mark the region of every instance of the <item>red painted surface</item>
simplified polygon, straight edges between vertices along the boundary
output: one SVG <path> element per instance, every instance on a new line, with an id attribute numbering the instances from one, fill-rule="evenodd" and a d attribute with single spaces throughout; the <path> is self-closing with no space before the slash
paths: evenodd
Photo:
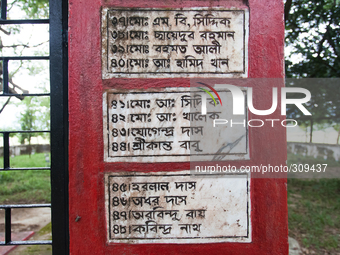
<path id="1" fill-rule="evenodd" d="M 282 78 L 274 83 L 255 84 L 257 88 L 254 92 L 254 104 L 257 109 L 268 109 L 271 105 L 271 87 L 283 86 L 284 68 L 284 57 L 283 53 L 284 41 L 283 1 L 249 0 L 248 6 L 243 3 L 247 1 L 205 1 L 147 0 L 143 1 L 131 0 L 95 0 L 89 1 L 69 0 L 69 129 L 69 176 L 70 250 L 71 254 L 211 254 L 288 254 L 287 198 L 286 189 L 286 179 L 253 179 L 251 187 L 252 243 L 181 244 L 144 244 L 136 245 L 120 244 L 108 245 L 106 241 L 106 228 L 104 198 L 104 173 L 118 171 L 169 171 L 189 169 L 190 163 L 103 163 L 103 139 L 102 94 L 105 89 L 114 88 L 136 89 L 141 88 L 175 86 L 190 86 L 190 80 L 186 78 L 166 79 L 119 79 L 101 80 L 101 7 L 135 7 L 150 8 L 213 7 L 220 6 L 227 7 L 236 6 L 250 9 L 249 62 L 249 78 Z M 235 166 L 268 164 L 275 165 L 286 164 L 286 134 L 284 128 L 274 128 L 267 125 L 259 129 L 250 128 L 250 150 L 251 160 L 230 162 Z M 264 119 L 269 118 L 283 119 L 279 109 L 271 116 L 250 116 L 250 118 Z M 82 218 L 75 222 L 77 216 Z"/>

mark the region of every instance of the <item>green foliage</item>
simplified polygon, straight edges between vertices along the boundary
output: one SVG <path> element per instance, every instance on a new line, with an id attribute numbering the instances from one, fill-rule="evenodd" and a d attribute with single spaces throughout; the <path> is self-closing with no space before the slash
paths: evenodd
<path id="1" fill-rule="evenodd" d="M 329 0 L 314 1 L 308 0 L 286 0 L 285 9 L 286 39 L 286 46 L 291 50 L 289 55 L 286 58 L 286 78 L 331 78 L 340 77 L 340 15 L 339 0 Z M 295 107 L 287 106 L 287 117 L 297 119 L 300 125 L 306 130 L 310 129 L 310 142 L 312 142 L 312 134 L 313 130 L 333 126 L 340 122 L 340 80 L 289 80 L 286 86 L 301 87 L 306 88 L 311 92 L 312 98 L 305 106 L 313 116 L 302 116 L 300 111 Z M 294 96 L 298 98 L 299 94 Z"/>
<path id="2" fill-rule="evenodd" d="M 49 130 L 50 124 L 50 113 L 49 109 L 50 103 L 50 97 L 25 97 L 22 104 L 23 108 L 21 112 L 19 121 L 21 125 L 21 130 L 25 131 L 44 130 Z M 18 133 L 19 139 L 22 144 L 26 141 L 30 144 L 31 138 L 36 136 L 40 136 L 43 134 L 35 133 Z"/>
<path id="3" fill-rule="evenodd" d="M 311 93 L 311 100 L 304 104 L 307 109 L 312 115 L 315 120 L 328 120 L 329 123 L 333 123 L 334 121 L 339 122 L 340 120 L 340 79 L 287 79 L 286 86 L 289 87 L 299 87 L 308 89 Z M 304 117 L 299 109 L 295 107 L 289 107 L 287 110 L 287 117 L 293 117 L 300 118 Z M 289 94 L 289 98 L 301 98 L 301 95 L 297 94 Z M 305 117 L 309 119 L 311 117 Z"/>
<path id="4" fill-rule="evenodd" d="M 23 10 L 26 14 L 28 18 L 48 18 L 49 6 L 49 1 L 47 0 L 17 0 L 13 2 L 13 3 Z"/>
<path id="5" fill-rule="evenodd" d="M 286 73 L 287 77 L 293 77 L 297 78 L 302 77 L 317 77 L 319 78 L 340 77 L 340 14 L 339 1 L 329 0 L 312 1 L 308 0 L 287 0 L 286 5 L 287 13 L 289 9 L 289 15 L 286 14 L 286 45 L 291 47 L 292 50 L 286 61 Z M 292 57 L 297 56 L 303 59 L 297 63 L 293 63 Z M 291 2 L 291 8 L 288 7 Z"/>
<path id="6" fill-rule="evenodd" d="M 296 119 L 301 127 L 306 131 L 311 129 L 316 130 L 320 130 L 332 126 L 336 126 L 340 121 L 340 79 L 310 79 L 304 78 L 306 79 L 286 79 L 286 87 L 299 87 L 304 88 L 310 91 L 311 95 L 310 101 L 304 104 L 305 108 L 313 115 L 308 116 L 303 115 L 301 111 L 294 105 L 287 105 L 287 110 L 286 112 L 287 118 Z M 301 94 L 289 94 L 289 98 L 301 98 Z"/>
<path id="7" fill-rule="evenodd" d="M 36 124 L 35 126 L 36 118 L 36 117 L 34 113 L 36 112 L 36 108 L 32 103 L 32 97 L 27 97 L 23 100 L 25 107 L 25 108 L 21 115 L 20 121 L 21 125 L 21 130 L 26 131 L 32 131 L 36 129 Z M 21 145 L 22 144 L 24 144 L 26 139 L 30 145 L 32 134 L 32 133 L 19 133 Z"/>

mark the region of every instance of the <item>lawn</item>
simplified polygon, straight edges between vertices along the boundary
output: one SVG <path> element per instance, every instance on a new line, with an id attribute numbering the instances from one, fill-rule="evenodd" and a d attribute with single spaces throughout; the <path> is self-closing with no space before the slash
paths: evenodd
<path id="1" fill-rule="evenodd" d="M 289 235 L 298 240 L 301 245 L 310 251 L 314 251 L 314 254 L 323 254 L 327 252 L 331 254 L 338 254 L 335 252 L 340 252 L 340 179 L 288 179 L 288 213 Z M 340 172 L 340 163 L 333 160 L 324 160 L 320 158 L 306 157 L 288 154 L 288 164 L 295 163 L 309 164 L 326 163 L 331 167 L 338 167 Z"/>
<path id="2" fill-rule="evenodd" d="M 50 194 L 50 170 L 14 170 L 10 171 L 0 171 L 0 204 L 25 203 L 48 203 L 51 201 Z M 38 154 L 34 154 L 30 157 L 27 155 L 22 155 L 10 158 L 10 164 L 12 168 L 35 167 L 45 167 L 48 163 L 46 162 L 44 153 L 40 153 Z M 0 158 L 0 168 L 3 168 L 3 158 Z"/>

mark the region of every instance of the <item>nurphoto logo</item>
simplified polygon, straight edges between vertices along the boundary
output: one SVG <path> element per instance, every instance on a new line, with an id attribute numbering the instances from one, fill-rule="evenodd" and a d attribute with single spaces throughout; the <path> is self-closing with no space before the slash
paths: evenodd
<path id="1" fill-rule="evenodd" d="M 308 102 L 311 98 L 311 94 L 309 90 L 303 88 L 281 87 L 281 115 L 286 115 L 286 109 L 288 104 L 293 104 L 305 115 L 311 115 L 311 113 L 302 105 Z M 232 97 L 232 111 L 233 115 L 246 115 L 245 106 L 245 95 L 241 88 L 237 86 L 229 84 L 214 84 L 219 89 L 230 90 Z M 278 104 L 278 88 L 272 87 L 272 104 L 269 109 L 261 110 L 255 109 L 253 102 L 253 87 L 246 87 L 247 95 L 247 104 L 248 110 L 252 113 L 256 115 L 265 116 L 274 113 L 277 108 Z M 201 114 L 204 115 L 207 113 L 207 104 L 206 102 L 207 98 L 205 93 L 202 95 Z M 248 126 L 255 127 L 260 127 L 264 124 L 263 120 L 258 119 L 254 120 L 248 120 Z M 213 126 L 227 124 L 228 120 L 224 119 L 213 119 Z M 222 101 L 218 93 L 212 86 L 199 82 L 201 84 L 205 86 L 215 93 L 220 102 L 222 107 Z M 303 98 L 287 98 L 287 93 L 297 93 L 305 95 Z M 200 87 L 198 88 L 206 92 L 213 100 L 216 106 L 216 101 L 214 97 L 211 92 L 206 89 Z M 293 122 L 297 125 L 297 121 L 293 119 L 282 120 L 282 125 L 288 127 L 283 123 L 287 123 L 288 121 Z M 252 125 L 249 123 L 259 121 L 261 125 Z M 269 119 L 272 123 L 272 128 L 274 125 L 274 119 Z M 229 121 L 232 126 L 232 120 Z M 245 120 L 243 124 L 245 125 Z"/>

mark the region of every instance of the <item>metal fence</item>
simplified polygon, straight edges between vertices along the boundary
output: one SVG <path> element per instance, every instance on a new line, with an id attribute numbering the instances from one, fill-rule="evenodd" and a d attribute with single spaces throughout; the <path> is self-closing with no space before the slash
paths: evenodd
<path id="1" fill-rule="evenodd" d="M 50 56 L 5 56 L 1 57 L 3 71 L 3 92 L 0 96 L 4 97 L 17 96 L 9 90 L 9 78 L 8 65 L 10 61 L 17 60 L 50 60 L 50 93 L 46 93 L 20 94 L 20 96 L 32 96 L 36 97 L 45 96 L 50 96 L 51 108 L 51 130 L 17 131 L 1 131 L 0 133 L 3 137 L 3 148 L 4 152 L 3 163 L 3 167 L 0 171 L 5 171 L 50 170 L 51 182 L 51 204 L 18 204 L 0 205 L 0 209 L 5 209 L 5 241 L 0 242 L 0 245 L 52 245 L 53 254 L 69 254 L 68 246 L 69 242 L 68 229 L 68 125 L 68 104 L 67 99 L 68 87 L 68 83 L 67 26 L 67 22 L 68 2 L 64 0 L 50 0 L 50 19 L 7 20 L 7 0 L 1 0 L 1 10 L 0 25 L 15 24 L 50 24 Z M 10 164 L 10 134 L 21 133 L 31 133 L 46 132 L 50 133 L 51 145 L 51 167 L 39 167 L 13 168 Z M 52 241 L 41 240 L 13 241 L 11 231 L 11 213 L 13 208 L 36 208 L 38 207 L 51 207 L 52 231 Z"/>

